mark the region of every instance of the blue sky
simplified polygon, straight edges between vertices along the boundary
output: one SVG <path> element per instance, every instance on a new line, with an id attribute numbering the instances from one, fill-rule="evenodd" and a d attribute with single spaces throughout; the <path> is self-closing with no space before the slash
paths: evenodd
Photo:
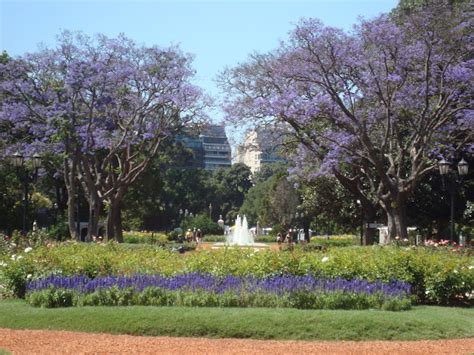
<path id="1" fill-rule="evenodd" d="M 369 18 L 388 11 L 397 5 L 398 0 L 236 0 L 230 1 L 220 0 L 155 0 L 128 1 L 122 0 L 70 0 L 0 0 L 0 48 L 15 56 L 37 49 L 38 44 L 54 45 L 56 35 L 63 29 L 83 31 L 88 34 L 103 33 L 109 36 L 115 36 L 121 32 L 140 43 L 164 45 L 179 44 L 183 51 L 195 54 L 196 83 L 213 95 L 220 93 L 213 82 L 217 73 L 225 67 L 234 65 L 245 60 L 248 54 L 255 51 L 262 52 L 275 48 L 280 40 L 285 39 L 287 34 L 301 17 L 318 17 L 326 24 L 348 29 L 356 22 L 358 16 Z"/>

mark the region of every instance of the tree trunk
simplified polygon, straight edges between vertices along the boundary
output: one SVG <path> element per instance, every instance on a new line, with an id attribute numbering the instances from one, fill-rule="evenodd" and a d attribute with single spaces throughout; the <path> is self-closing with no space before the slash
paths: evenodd
<path id="1" fill-rule="evenodd" d="M 64 178 L 68 194 L 67 203 L 68 210 L 67 214 L 68 218 L 68 225 L 71 238 L 80 241 L 80 234 L 77 230 L 75 221 L 76 217 L 76 202 L 77 182 L 76 177 L 77 165 L 75 160 L 64 159 Z"/>
<path id="2" fill-rule="evenodd" d="M 88 200 L 89 204 L 89 213 L 88 228 L 87 241 L 91 241 L 98 236 L 99 226 L 99 219 L 101 207 L 101 202 L 98 196 L 94 195 L 90 195 Z"/>
<path id="3" fill-rule="evenodd" d="M 114 221 L 115 237 L 116 241 L 120 243 L 123 243 L 123 235 L 122 224 L 121 207 L 121 203 L 117 203 L 115 208 L 115 212 L 113 214 Z"/>
<path id="4" fill-rule="evenodd" d="M 68 207 L 67 212 L 68 225 L 71 238 L 75 239 L 76 241 L 80 241 L 80 236 L 77 231 L 75 220 L 76 208 L 76 195 L 69 188 L 68 190 L 68 196 L 67 203 Z"/>
<path id="5" fill-rule="evenodd" d="M 123 242 L 122 222 L 121 213 L 121 202 L 116 200 L 109 199 L 109 208 L 107 218 L 107 240 L 111 240 L 114 239 L 118 242 Z"/>
<path id="6" fill-rule="evenodd" d="M 397 208 L 390 208 L 386 209 L 387 217 L 387 222 L 389 241 L 394 240 L 397 236 L 402 240 L 408 238 L 407 225 L 406 209 L 404 204 L 397 204 Z"/>
<path id="7" fill-rule="evenodd" d="M 115 211 L 113 207 L 111 202 L 109 201 L 108 211 L 107 213 L 106 232 L 106 239 L 107 241 L 114 240 L 115 238 L 115 230 L 114 217 L 113 215 Z"/>

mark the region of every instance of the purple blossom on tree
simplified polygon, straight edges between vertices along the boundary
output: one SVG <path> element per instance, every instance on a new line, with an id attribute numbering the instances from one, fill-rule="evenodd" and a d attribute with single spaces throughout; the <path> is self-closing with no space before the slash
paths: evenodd
<path id="1" fill-rule="evenodd" d="M 99 35 L 93 38 L 64 31 L 58 39 L 57 48 L 45 49 L 12 60 L 0 66 L 0 95 L 2 99 L 0 111 L 0 123 L 7 127 L 10 134 L 23 134 L 23 139 L 7 146 L 7 152 L 12 149 L 53 151 L 61 154 L 63 161 L 62 170 L 68 191 L 68 212 L 71 234 L 74 235 L 74 200 L 79 183 L 83 187 L 90 206 L 89 219 L 89 237 L 97 234 L 99 213 L 103 202 L 107 202 L 108 212 L 107 236 L 121 240 L 120 204 L 127 189 L 146 168 L 159 149 L 163 141 L 173 136 L 184 126 L 194 124 L 206 118 L 203 110 L 208 104 L 207 98 L 190 81 L 195 72 L 190 68 L 191 56 L 184 54 L 177 48 L 144 47 L 121 35 L 114 39 Z"/>
<path id="2" fill-rule="evenodd" d="M 431 7 L 411 13 L 399 22 L 385 15 L 370 21 L 361 21 L 352 33 L 325 26 L 318 20 L 304 19 L 295 28 L 287 42 L 271 53 L 252 55 L 249 61 L 223 73 L 219 79 L 227 95 L 223 105 L 231 122 L 279 120 L 288 124 L 300 145 L 294 158 L 296 167 L 291 172 L 304 175 L 309 172 L 304 167 L 311 162 L 311 175 L 332 174 L 364 204 L 377 203 L 386 213 L 390 237 L 407 237 L 405 206 L 408 198 L 420 180 L 436 167 L 435 151 L 445 155 L 462 150 L 469 151 L 473 141 L 472 84 L 474 78 L 472 54 L 473 47 L 469 11 L 456 11 L 446 7 Z"/>

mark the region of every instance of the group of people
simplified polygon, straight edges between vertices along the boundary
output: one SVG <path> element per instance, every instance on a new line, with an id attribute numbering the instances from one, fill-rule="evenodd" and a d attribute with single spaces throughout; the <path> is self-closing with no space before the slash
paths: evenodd
<path id="1" fill-rule="evenodd" d="M 192 242 L 201 243 L 203 238 L 203 234 L 201 230 L 199 229 L 194 228 L 193 230 L 189 229 L 187 231 L 185 235 L 185 238 L 187 242 Z"/>
<path id="2" fill-rule="evenodd" d="M 303 244 L 306 242 L 305 237 L 304 229 L 299 229 L 293 228 L 295 229 L 289 229 L 285 237 L 284 238 L 282 233 L 278 233 L 277 236 L 277 242 L 281 249 L 281 244 L 283 243 L 287 243 L 288 245 L 292 245 L 295 243 L 299 243 Z"/>

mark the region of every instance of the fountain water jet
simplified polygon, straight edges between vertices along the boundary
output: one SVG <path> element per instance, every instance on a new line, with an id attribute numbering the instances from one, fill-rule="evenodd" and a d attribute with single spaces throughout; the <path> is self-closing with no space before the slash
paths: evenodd
<path id="1" fill-rule="evenodd" d="M 227 238 L 227 244 L 232 245 L 236 245 L 243 246 L 256 244 L 255 243 L 253 236 L 249 231 L 246 216 L 241 217 L 237 216 L 236 222 L 232 232 Z"/>
<path id="2" fill-rule="evenodd" d="M 237 215 L 236 221 L 231 233 L 226 238 L 226 243 L 215 243 L 213 248 L 220 248 L 228 246 L 235 247 L 250 247 L 258 249 L 259 248 L 268 248 L 269 246 L 263 243 L 255 243 L 254 236 L 250 232 L 248 228 L 248 224 L 246 216 L 241 217 Z"/>

